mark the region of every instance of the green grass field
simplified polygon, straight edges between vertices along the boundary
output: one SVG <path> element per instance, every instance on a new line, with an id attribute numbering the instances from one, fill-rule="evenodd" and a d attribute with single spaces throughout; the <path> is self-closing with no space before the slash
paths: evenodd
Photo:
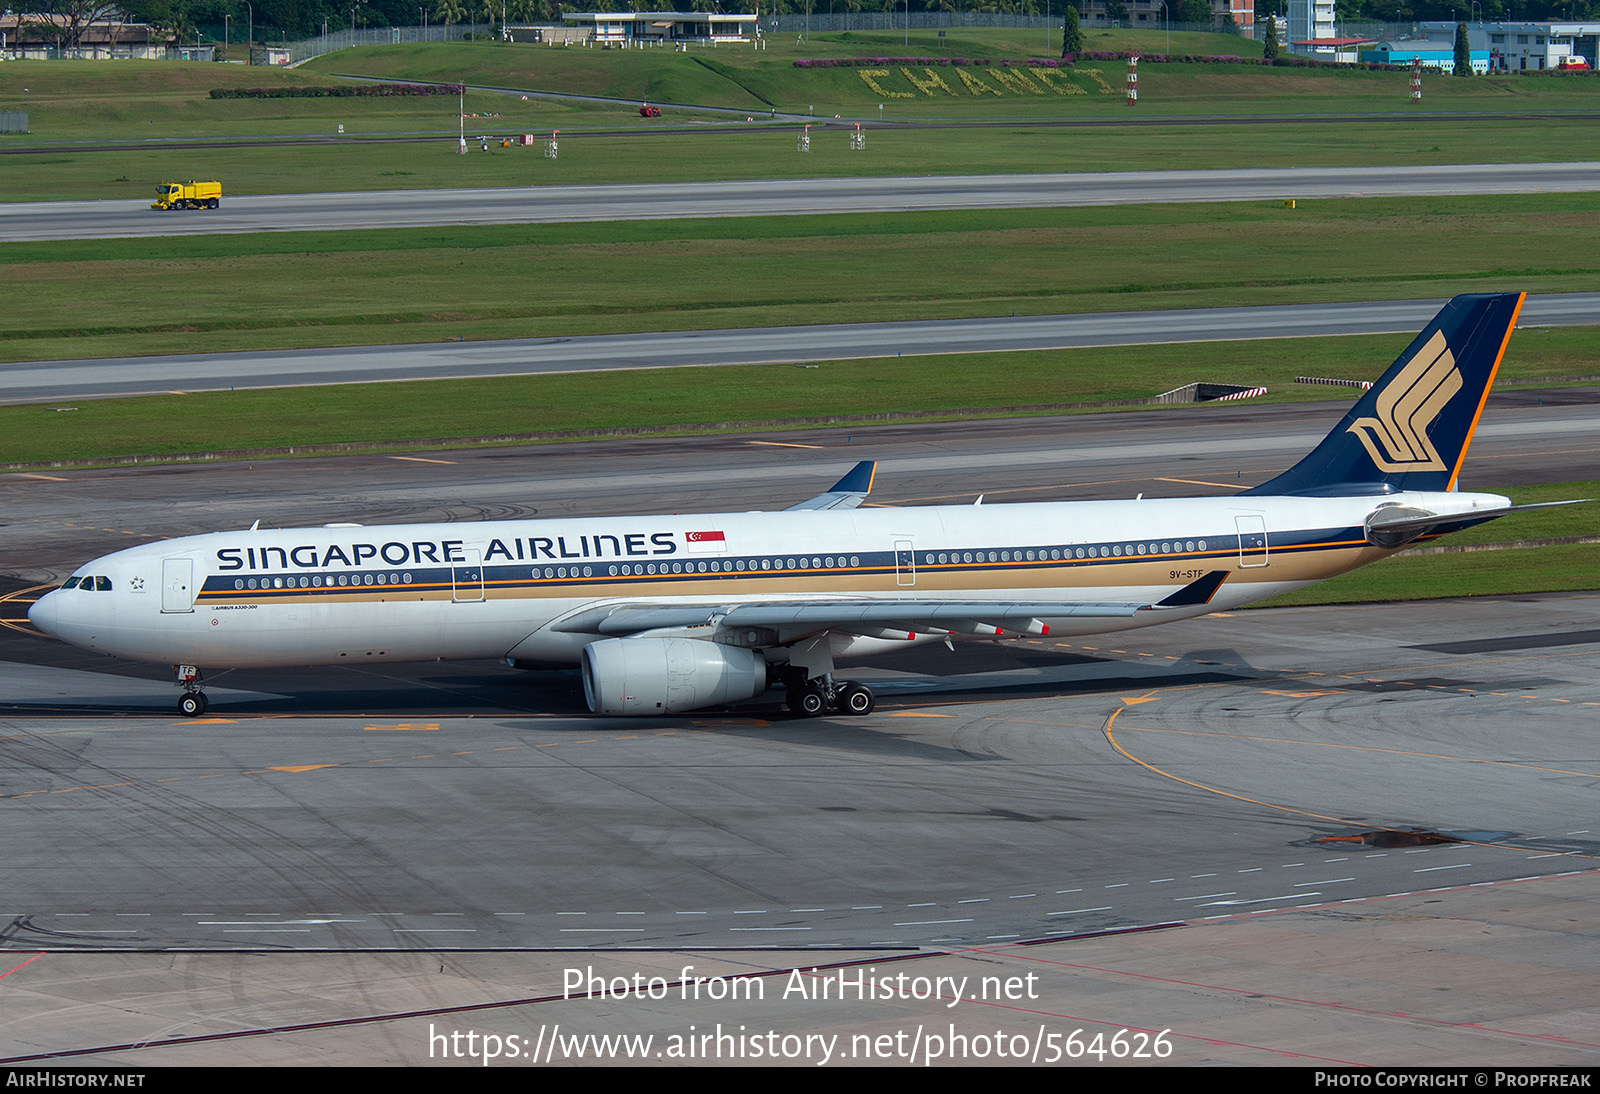
<path id="1" fill-rule="evenodd" d="M 650 330 L 1443 296 L 1465 291 L 1571 291 L 1600 289 L 1600 264 L 1578 241 L 1600 212 L 1600 195 L 1577 195 L 1315 201 L 1288 211 L 1280 202 L 793 217 L 216 236 L 0 245 L 0 291 L 31 306 L 0 313 L 0 359 L 20 360 L 488 338 L 561 336 Z M 1535 375 L 1592 374 L 1600 367 L 1576 360 Z M 1099 392 L 1066 398 L 1122 397 Z"/>
<path id="2" fill-rule="evenodd" d="M 663 102 L 859 117 L 885 103 L 885 118 L 1004 117 L 1008 118 L 1127 117 L 1125 61 L 1081 60 L 1058 78 L 1036 71 L 1019 81 L 992 77 L 1000 62 L 1056 58 L 1060 49 L 1044 50 L 1042 36 L 1013 32 L 968 30 L 941 41 L 930 32 L 913 34 L 908 48 L 898 35 L 816 35 L 809 42 L 773 41 L 765 51 L 736 46 L 677 53 L 665 50 L 607 51 L 568 47 L 471 43 L 352 49 L 313 60 L 305 67 L 317 72 L 453 83 L 470 70 L 473 82 L 493 86 Z M 1140 114 L 1187 115 L 1404 113 L 1410 110 L 1410 73 L 1264 67 L 1252 64 L 1145 63 L 1139 69 Z M 1495 77 L 1466 80 L 1431 72 L 1424 75 L 1423 105 L 1430 110 L 1477 112 L 1520 109 L 1593 110 L 1600 88 L 1582 79 Z M 1096 32 L 1087 40 L 1091 49 L 1161 48 L 1160 32 Z M 1194 52 L 1260 57 L 1260 45 L 1241 38 L 1188 34 Z M 876 68 L 795 68 L 795 60 L 885 57 Z M 974 66 L 942 66 L 908 63 L 903 58 L 968 59 L 985 63 Z"/>
<path id="3" fill-rule="evenodd" d="M 342 121 L 350 132 L 453 130 L 455 103 L 424 100 L 211 100 L 211 88 L 339 83 L 340 75 L 450 83 L 623 100 L 617 105 L 541 101 L 472 92 L 467 110 L 500 112 L 509 123 L 540 128 L 552 123 L 603 125 L 639 120 L 633 107 L 643 100 L 744 111 L 876 117 L 881 102 L 887 119 L 960 117 L 1029 120 L 1201 115 L 1222 117 L 1271 114 L 1412 114 L 1409 73 L 1149 62 L 1141 66 L 1138 114 L 1130 115 L 1124 99 L 1125 64 L 1118 60 L 1081 62 L 1058 79 L 995 80 L 986 76 L 1008 63 L 1056 56 L 1037 36 L 1020 32 L 954 29 L 946 40 L 914 32 L 908 49 L 897 35 L 819 35 L 804 43 L 773 38 L 762 51 L 739 45 L 689 50 L 608 50 L 487 42 L 413 44 L 340 50 L 292 70 L 234 65 L 164 62 L 17 61 L 0 71 L 0 108 L 29 108 L 33 133 L 0 137 L 0 145 L 30 140 L 103 140 L 329 133 Z M 1600 92 L 1596 81 L 1577 77 L 1493 77 L 1465 80 L 1430 73 L 1424 76 L 1424 108 L 1429 111 L 1593 111 Z M 871 78 L 889 94 L 875 92 L 859 69 L 802 69 L 795 61 L 882 55 L 888 74 Z M 1218 35 L 1187 35 L 1173 41 L 1201 53 L 1260 54 L 1255 42 Z M 1091 49 L 1160 48 L 1161 33 L 1122 31 L 1091 34 Z M 942 88 L 906 57 L 927 58 L 949 91 Z M 978 60 L 979 66 L 939 66 L 940 58 Z M 961 81 L 960 71 L 973 76 L 982 88 Z"/>
<path id="4" fill-rule="evenodd" d="M 145 62 L 14 62 L 0 71 L 0 108 L 28 107 L 32 133 L 0 136 L 0 148 L 50 143 L 48 151 L 0 155 L 0 201 L 147 197 L 162 178 L 218 177 L 231 194 L 758 178 L 1297 165 L 1544 161 L 1588 158 L 1600 81 L 1575 77 L 1425 78 L 1424 110 L 1490 117 L 1414 119 L 1405 73 L 1278 69 L 1244 65 L 1144 64 L 1137 110 L 1124 105 L 1122 62 L 1085 62 L 1065 73 L 887 63 L 880 69 L 796 69 L 795 59 L 908 53 L 895 35 L 818 35 L 810 41 L 773 40 L 769 49 L 605 50 L 482 42 L 370 47 L 329 54 L 293 71 L 236 66 Z M 455 155 L 455 99 L 212 100 L 211 87 L 339 83 L 339 73 L 603 96 L 623 101 L 604 103 L 473 91 L 466 98 L 469 135 L 566 134 L 560 159 L 547 161 L 536 148 Z M 1016 60 L 1049 54 L 1033 36 L 1014 32 L 962 31 L 945 40 L 913 33 L 910 56 Z M 851 152 L 844 130 L 817 132 L 809 156 L 795 152 L 793 125 L 777 121 L 752 133 L 743 121 L 774 112 L 914 123 L 910 129 L 873 129 L 864 152 Z M 639 119 L 640 100 L 728 108 L 732 115 L 670 109 L 663 119 Z M 1217 35 L 1192 35 L 1197 52 L 1248 51 L 1254 44 Z M 1160 33 L 1129 31 L 1090 46 L 1159 48 Z M 1129 126 L 1122 123 L 1198 116 L 1208 125 Z M 219 142 L 209 147 L 151 147 L 163 140 Z M 1001 127 L 950 128 L 947 122 L 1009 122 Z M 1244 125 L 1241 118 L 1279 115 L 1271 125 Z M 349 141 L 329 144 L 341 124 Z"/>
<path id="5" fill-rule="evenodd" d="M 574 129 L 562 106 L 489 103 L 479 95 L 477 108 L 505 107 L 501 120 L 468 119 L 468 135 L 536 136 L 536 145 L 481 152 L 475 140 L 468 156 L 457 155 L 453 106 L 434 118 L 436 135 L 426 141 L 374 139 L 292 145 L 254 143 L 235 147 L 59 147 L 36 152 L 0 154 L 0 201 L 151 199 L 160 180 L 219 179 L 227 195 L 312 193 L 329 191 L 683 182 L 717 179 L 800 178 L 1268 167 L 1566 161 L 1591 156 L 1593 122 L 1582 119 L 1489 118 L 1467 125 L 1445 120 L 1422 127 L 1407 121 L 1291 124 L 1066 128 L 1027 125 L 977 129 L 872 129 L 862 152 L 850 150 L 848 130 L 836 124 L 814 131 L 809 155 L 796 152 L 797 126 L 771 122 L 756 130 L 669 117 L 659 132 L 638 132 L 634 115 L 625 133 Z M 303 132 L 330 134 L 341 116 L 348 134 L 392 132 L 392 118 L 360 119 L 353 110 L 298 124 Z M 553 161 L 542 156 L 542 142 L 554 128 L 561 130 L 560 157 Z"/>
<path id="6" fill-rule="evenodd" d="M 1590 543 L 1453 554 L 1396 556 L 1300 590 L 1264 601 L 1252 607 L 1283 607 L 1401 601 L 1470 596 L 1488 596 L 1588 590 L 1596 588 L 1598 546 Z"/>

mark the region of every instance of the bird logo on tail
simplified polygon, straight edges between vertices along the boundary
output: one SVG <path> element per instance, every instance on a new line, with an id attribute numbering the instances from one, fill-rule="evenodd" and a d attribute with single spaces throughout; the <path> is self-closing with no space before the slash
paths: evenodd
<path id="1" fill-rule="evenodd" d="M 1442 332 L 1437 332 L 1376 398 L 1376 417 L 1360 417 L 1347 429 L 1361 441 L 1375 465 L 1384 472 L 1444 471 L 1446 465 L 1426 433 L 1442 410 L 1463 386 L 1463 379 Z"/>

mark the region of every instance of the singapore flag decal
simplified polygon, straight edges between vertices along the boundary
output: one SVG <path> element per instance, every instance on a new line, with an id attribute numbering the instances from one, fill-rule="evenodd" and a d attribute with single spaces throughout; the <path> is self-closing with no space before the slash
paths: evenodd
<path id="1" fill-rule="evenodd" d="M 691 554 L 722 553 L 727 549 L 725 533 L 721 531 L 696 531 L 685 533 L 688 550 Z"/>

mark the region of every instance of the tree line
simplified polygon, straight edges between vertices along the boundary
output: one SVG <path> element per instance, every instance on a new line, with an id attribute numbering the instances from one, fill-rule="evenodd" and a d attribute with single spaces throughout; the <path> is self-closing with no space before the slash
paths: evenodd
<path id="1" fill-rule="evenodd" d="M 239 31 L 238 41 L 253 23 L 257 40 L 296 39 L 319 35 L 325 24 L 332 29 L 472 23 L 521 23 L 560 22 L 562 12 L 612 10 L 635 11 L 716 11 L 741 14 L 754 10 L 754 0 L 636 0 L 591 4 L 544 0 L 252 0 L 253 16 L 244 0 L 44 0 L 27 6 L 69 28 L 71 38 L 96 19 L 117 16 L 162 27 L 187 40 L 194 40 L 196 27 L 223 25 L 225 15 Z M 1532 21 L 1600 18 L 1600 0 L 1340 0 L 1336 13 L 1343 22 L 1465 21 L 1475 17 L 1488 21 Z M 906 12 L 1063 15 L 1062 0 L 908 0 L 878 0 L 760 0 L 761 14 Z M 1206 0 L 1182 0 L 1171 7 L 1177 21 L 1208 22 L 1211 14 Z M 1258 0 L 1256 15 L 1285 14 L 1285 0 Z M 1108 0 L 1102 7 L 1112 19 L 1128 19 L 1126 0 Z"/>

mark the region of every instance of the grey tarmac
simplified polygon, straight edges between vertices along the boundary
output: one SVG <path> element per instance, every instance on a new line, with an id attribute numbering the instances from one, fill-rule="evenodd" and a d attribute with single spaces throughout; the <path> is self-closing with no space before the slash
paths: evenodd
<path id="1" fill-rule="evenodd" d="M 1414 332 L 1444 304 L 1443 299 L 1364 302 L 731 329 L 468 342 L 47 361 L 0 364 L 0 404 L 195 391 L 408 380 L 440 380 L 624 369 L 789 363 L 885 356 L 1032 350 L 1276 338 Z M 1518 321 L 1521 327 L 1600 325 L 1600 292 L 1530 296 Z"/>
<path id="2" fill-rule="evenodd" d="M 0 241 L 147 237 L 197 234 L 389 228 L 434 225 L 534 223 L 992 208 L 1059 207 L 1156 203 L 1427 195 L 1585 192 L 1600 189 L 1600 162 L 1515 164 L 1275 168 L 1211 170 L 731 181 L 619 185 L 225 196 L 219 210 L 163 213 L 149 210 L 147 200 L 0 203 Z"/>
<path id="3" fill-rule="evenodd" d="M 1034 641 L 981 647 L 935 665 L 898 660 L 864 671 L 884 700 L 865 723 L 787 721 L 767 704 L 691 719 L 614 723 L 562 714 L 176 718 L 162 715 L 6 717 L 0 804 L 14 837 L 3 904 L 8 1056 L 122 1045 L 78 1061 L 139 1066 L 181 1062 L 438 1061 L 437 1029 L 537 1036 L 555 1022 L 569 1032 L 684 1034 L 688 1027 L 809 1032 L 898 1029 L 1014 1036 L 1172 1029 L 1180 1063 L 1586 1063 L 1597 1046 L 1580 1029 L 1600 973 L 1591 951 L 1598 838 L 1585 795 L 1600 762 L 1593 741 L 1595 594 L 1475 602 L 1238 613 L 1092 644 Z M 681 970 L 724 977 L 847 961 L 880 975 L 1036 977 L 1037 993 L 1021 1000 L 836 997 L 823 1003 L 787 1000 L 776 975 L 759 1001 L 684 997 Z M 598 969 L 603 977 L 657 976 L 679 988 L 664 999 L 562 999 L 568 969 Z M 1463 632 L 1498 640 L 1502 649 L 1450 655 L 1429 647 Z M 527 683 L 530 706 L 564 684 Z M 437 671 L 416 682 L 446 690 L 460 685 Z M 243 1046 L 206 1038 L 256 1029 Z M 1529 634 L 1568 644 L 1526 649 Z"/>

